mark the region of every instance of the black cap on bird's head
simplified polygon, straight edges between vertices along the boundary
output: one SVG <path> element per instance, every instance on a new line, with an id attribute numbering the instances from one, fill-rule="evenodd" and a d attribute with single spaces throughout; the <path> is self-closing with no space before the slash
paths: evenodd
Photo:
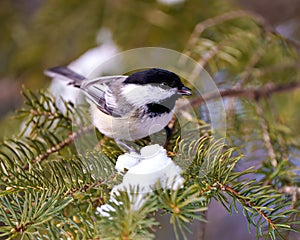
<path id="1" fill-rule="evenodd" d="M 130 75 L 124 82 L 126 84 L 135 84 L 139 85 L 154 84 L 160 85 L 161 87 L 172 88 L 177 88 L 178 90 L 178 94 L 183 95 L 191 95 L 191 90 L 183 85 L 179 76 L 172 72 L 163 69 L 157 68 L 154 68 L 146 70 L 137 72 Z"/>

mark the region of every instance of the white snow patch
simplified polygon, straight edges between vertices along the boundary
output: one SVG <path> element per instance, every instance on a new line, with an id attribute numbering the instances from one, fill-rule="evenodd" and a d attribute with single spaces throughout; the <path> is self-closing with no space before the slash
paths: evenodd
<path id="1" fill-rule="evenodd" d="M 184 179 L 180 176 L 182 169 L 178 166 L 168 157 L 165 149 L 157 144 L 153 145 L 147 146 L 141 149 L 140 154 L 134 153 L 126 153 L 118 157 L 116 168 L 120 173 L 126 169 L 128 170 L 124 176 L 123 182 L 112 189 L 110 201 L 115 201 L 113 196 L 120 191 L 127 191 L 129 195 L 132 193 L 128 192 L 133 189 L 140 189 L 132 204 L 132 210 L 138 210 L 144 203 L 143 199 L 146 194 L 152 191 L 153 188 L 159 181 L 161 186 L 170 189 L 177 189 L 183 186 Z M 109 211 L 115 211 L 108 203 L 97 208 L 97 211 L 103 216 L 109 216 Z"/>

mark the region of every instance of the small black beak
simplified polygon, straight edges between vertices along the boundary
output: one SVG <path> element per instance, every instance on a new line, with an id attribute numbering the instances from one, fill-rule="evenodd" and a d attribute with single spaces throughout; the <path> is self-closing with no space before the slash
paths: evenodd
<path id="1" fill-rule="evenodd" d="M 184 86 L 179 89 L 178 90 L 178 94 L 183 95 L 189 96 L 193 93 L 191 93 L 191 89 L 187 87 Z"/>

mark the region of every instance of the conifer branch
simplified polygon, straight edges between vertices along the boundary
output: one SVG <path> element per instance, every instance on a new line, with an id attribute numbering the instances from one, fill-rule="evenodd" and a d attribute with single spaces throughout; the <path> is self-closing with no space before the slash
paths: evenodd
<path id="1" fill-rule="evenodd" d="M 42 111 L 38 110 L 30 109 L 30 115 L 35 116 L 44 116 L 48 118 L 50 117 L 54 118 L 58 118 L 60 115 L 59 113 L 55 112 L 54 113 L 47 111 Z"/>
<path id="2" fill-rule="evenodd" d="M 189 80 L 192 81 L 196 78 L 197 75 L 201 72 L 203 68 L 209 61 L 210 60 L 219 53 L 220 49 L 222 48 L 221 44 L 218 46 L 213 46 L 210 50 L 206 52 L 204 56 L 201 56 L 199 60 L 196 62 L 198 63 L 196 67 L 193 70 L 189 77 Z M 179 61 L 183 61 L 183 58 L 179 60 Z"/>
<path id="3" fill-rule="evenodd" d="M 224 97 L 236 102 L 235 109 L 243 111 L 234 113 L 227 129 L 234 134 L 228 138 L 234 148 L 212 138 L 209 124 L 196 117 L 190 117 L 189 121 L 199 123 L 197 128 L 193 124 L 181 126 L 178 121 L 170 122 L 169 127 L 174 130 L 167 147 L 169 155 L 175 163 L 183 169 L 182 175 L 185 179 L 183 186 L 177 189 L 166 189 L 163 185 L 147 195 L 142 196 L 132 189 L 113 196 L 116 201 L 109 201 L 110 191 L 121 177 L 115 170 L 115 162 L 121 151 L 112 139 L 105 137 L 100 139 L 101 150 L 89 147 L 95 145 L 93 136 L 82 139 L 78 138 L 91 130 L 87 109 L 62 100 L 63 104 L 56 105 L 57 100 L 41 90 L 40 95 L 24 90 L 24 95 L 27 108 L 20 111 L 24 130 L 16 136 L 4 141 L 0 148 L 0 232 L 0 238 L 21 239 L 101 239 L 155 239 L 154 229 L 158 224 L 153 214 L 157 212 L 168 212 L 178 238 L 184 237 L 189 223 L 196 219 L 205 222 L 205 212 L 210 201 L 213 197 L 231 213 L 237 210 L 236 203 L 242 204 L 247 223 L 255 227 L 257 240 L 267 232 L 273 240 L 285 230 L 294 231 L 293 226 L 299 223 L 298 200 L 300 193 L 295 165 L 292 161 L 294 146 L 299 143 L 295 141 L 288 125 L 279 119 L 267 118 L 263 111 L 265 106 L 261 100 L 273 101 L 273 94 L 299 89 L 300 83 L 291 81 L 290 76 L 299 77 L 299 43 L 276 34 L 274 30 L 261 16 L 249 11 L 235 10 L 210 18 L 188 28 L 195 27 L 183 52 L 197 60 L 199 65 L 189 75 L 192 80 L 199 75 L 205 65 L 212 76 L 220 76 L 225 86 L 229 78 L 233 83 L 233 89 L 224 89 L 219 92 L 208 92 L 192 100 L 189 106 L 197 106 L 207 101 Z M 249 169 L 239 171 L 237 163 L 241 160 L 245 137 L 250 141 L 251 149 L 257 147 L 257 134 L 242 135 L 246 132 L 251 131 L 252 125 L 243 124 L 253 112 L 252 104 L 256 104 L 256 111 L 259 121 L 253 121 L 264 141 L 270 160 L 261 161 L 261 168 L 255 170 Z M 103 204 L 109 204 L 113 210 L 107 212 L 109 216 L 96 215 L 96 207 Z M 180 134 L 182 126 L 188 132 L 200 132 L 201 137 Z M 264 186 L 256 176 L 262 173 L 270 180 Z M 74 154 L 74 142 L 80 141 L 80 149 L 83 154 Z M 139 143 L 146 145 L 148 141 L 142 139 Z M 225 9 L 221 7 L 214 12 L 220 12 Z M 237 101 L 244 98 L 251 101 Z M 77 130 L 71 133 L 73 125 Z M 275 113 L 274 106 L 269 112 Z M 251 174 L 252 179 L 245 178 Z M 247 111 L 250 105 L 251 112 Z"/>
<path id="4" fill-rule="evenodd" d="M 277 161 L 275 152 L 273 146 L 271 142 L 271 139 L 269 134 L 269 130 L 266 119 L 265 120 L 263 109 L 259 100 L 257 100 L 256 103 L 256 111 L 260 119 L 260 124 L 262 131 L 262 136 L 265 143 L 266 149 L 267 149 L 270 160 L 271 165 L 275 168 L 277 167 Z"/>
<path id="5" fill-rule="evenodd" d="M 95 127 L 92 126 L 88 126 L 90 127 L 83 127 L 76 132 L 73 132 L 68 135 L 69 136 L 54 146 L 48 149 L 43 153 L 37 156 L 32 160 L 31 164 L 34 164 L 39 163 L 46 159 L 52 154 L 57 152 L 61 150 L 65 147 L 69 145 L 73 142 L 79 137 L 84 134 L 90 131 Z M 30 164 L 26 164 L 23 168 L 24 170 L 28 170 Z"/>
<path id="6" fill-rule="evenodd" d="M 229 89 L 221 90 L 218 92 L 203 94 L 203 96 L 198 96 L 190 101 L 190 103 L 186 105 L 182 105 L 182 108 L 187 107 L 191 105 L 194 107 L 198 106 L 207 101 L 216 99 L 220 97 L 238 97 L 251 99 L 253 100 L 268 97 L 273 94 L 280 93 L 293 90 L 300 88 L 300 81 L 296 82 L 294 82 L 278 84 L 270 83 L 267 84 L 262 87 L 258 88 L 249 88 Z"/>
<path id="7" fill-rule="evenodd" d="M 270 38 L 266 37 L 266 38 L 264 41 L 264 45 L 263 45 L 255 51 L 249 60 L 245 68 L 245 71 L 240 74 L 241 81 L 237 82 L 238 83 L 234 86 L 237 88 L 244 86 L 249 82 L 250 78 L 251 75 L 253 71 L 252 71 L 256 64 L 260 61 L 262 57 L 265 52 L 265 44 L 267 44 L 270 42 Z"/>
<path id="8" fill-rule="evenodd" d="M 84 185 L 78 188 L 74 188 L 69 191 L 68 192 L 69 195 L 72 195 L 78 192 L 85 192 L 89 189 L 95 188 L 101 185 L 105 182 L 111 182 L 116 176 L 116 174 L 112 174 L 108 179 L 104 180 L 102 178 L 97 181 L 91 183 L 87 183 Z"/>
<path id="9" fill-rule="evenodd" d="M 207 29 L 211 27 L 219 25 L 227 21 L 240 18 L 248 18 L 252 19 L 266 32 L 270 32 L 275 34 L 280 38 L 287 42 L 289 44 L 297 49 L 300 49 L 300 42 L 292 39 L 286 38 L 276 33 L 276 30 L 260 15 L 256 13 L 251 11 L 241 10 L 234 10 L 205 20 L 199 23 L 195 26 L 193 31 L 189 38 L 188 42 L 184 51 L 183 50 L 184 54 L 190 56 L 192 52 L 191 48 L 192 49 L 198 41 L 199 36 Z"/>
<path id="10" fill-rule="evenodd" d="M 250 207 L 264 218 L 269 224 L 274 231 L 276 228 L 276 227 L 272 220 L 261 210 L 255 206 L 256 205 L 246 199 L 245 197 L 241 195 L 236 191 L 232 188 L 227 185 L 223 184 L 218 181 L 216 182 L 219 186 L 221 191 L 226 191 L 230 193 L 236 197 L 238 199 L 245 205 Z"/>
<path id="11" fill-rule="evenodd" d="M 198 39 L 198 38 L 205 29 L 215 26 L 230 20 L 238 18 L 243 18 L 245 17 L 254 19 L 256 21 L 263 26 L 264 29 L 268 31 L 273 31 L 273 29 L 260 15 L 256 14 L 253 12 L 242 10 L 236 10 L 234 11 L 230 11 L 212 18 L 207 19 L 202 22 L 198 23 L 195 27 L 188 41 L 187 48 L 188 49 L 190 49 L 197 43 Z M 186 50 L 183 52 L 187 55 L 190 55 L 190 51 Z"/>

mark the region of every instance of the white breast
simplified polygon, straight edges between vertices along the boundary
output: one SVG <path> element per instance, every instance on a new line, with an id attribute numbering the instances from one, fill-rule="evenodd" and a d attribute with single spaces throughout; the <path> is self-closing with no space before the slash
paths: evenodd
<path id="1" fill-rule="evenodd" d="M 131 140 L 129 141 L 140 139 L 150 135 L 163 129 L 169 122 L 172 118 L 174 109 L 168 113 L 163 114 L 158 117 L 150 118 L 147 116 L 141 119 L 132 118 L 131 116 L 127 117 L 117 118 L 113 118 L 112 116 L 105 114 L 98 109 L 93 103 L 91 106 L 92 117 L 94 126 L 102 133 L 107 136 L 116 139 L 127 140 Z"/>

